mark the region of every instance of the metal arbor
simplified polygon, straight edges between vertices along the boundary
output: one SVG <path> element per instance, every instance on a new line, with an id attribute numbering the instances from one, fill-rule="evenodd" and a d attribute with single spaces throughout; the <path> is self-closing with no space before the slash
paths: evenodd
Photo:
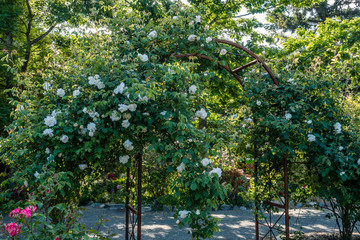
<path id="1" fill-rule="evenodd" d="M 242 88 L 245 88 L 245 83 L 240 77 L 238 73 L 243 70 L 255 65 L 259 66 L 267 72 L 276 88 L 279 84 L 271 70 L 261 58 L 248 49 L 231 41 L 219 39 L 213 39 L 213 41 L 217 43 L 220 50 L 222 44 L 232 48 L 233 49 L 223 56 L 225 57 L 226 65 L 219 62 L 219 61 L 208 56 L 196 53 L 178 54 L 173 55 L 173 57 L 180 58 L 197 57 L 211 61 L 215 61 L 223 68 L 227 71 L 241 84 Z M 126 192 L 127 193 L 126 202 L 126 215 L 125 238 L 127 240 L 141 240 L 141 217 L 142 211 L 141 207 L 142 201 L 142 157 L 139 153 L 132 168 L 134 172 L 130 173 L 130 168 L 127 169 Z M 271 210 L 269 213 L 269 222 L 266 218 L 262 224 L 260 221 L 260 200 L 256 194 L 255 205 L 255 226 L 256 240 L 263 239 L 267 237 L 277 239 L 274 230 L 282 217 L 285 217 L 285 232 L 286 239 L 289 239 L 290 230 L 289 229 L 289 211 L 288 176 L 288 163 L 286 158 L 284 156 L 283 164 L 284 191 L 282 197 L 279 197 L 281 203 L 271 202 L 266 202 L 267 205 L 281 209 L 283 209 L 283 213 L 273 222 Z M 257 145 L 254 148 L 254 160 L 255 190 L 258 183 L 258 174 Z M 136 206 L 131 206 L 130 202 L 131 188 L 135 188 L 132 195 L 135 197 L 136 193 Z M 268 229 L 263 236 L 260 236 L 260 225 L 264 225 Z M 137 183 L 134 181 L 136 175 Z"/>

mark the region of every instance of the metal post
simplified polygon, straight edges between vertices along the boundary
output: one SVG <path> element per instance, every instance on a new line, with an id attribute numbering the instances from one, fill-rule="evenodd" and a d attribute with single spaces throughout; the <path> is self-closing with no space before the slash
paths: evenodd
<path id="1" fill-rule="evenodd" d="M 125 207 L 126 211 L 126 215 L 125 232 L 125 240 L 129 240 L 129 227 L 130 209 L 126 206 L 129 206 L 130 190 L 130 169 L 131 168 L 127 167 L 127 171 L 126 188 L 126 203 Z"/>
<path id="2" fill-rule="evenodd" d="M 284 157 L 284 186 L 285 210 L 285 223 L 286 239 L 289 240 L 290 238 L 290 232 L 289 225 L 290 227 L 289 220 L 289 204 L 288 187 L 288 162 L 286 157 Z"/>
<path id="3" fill-rule="evenodd" d="M 137 206 L 138 204 L 137 215 L 137 239 L 140 240 L 141 240 L 141 219 L 142 213 L 141 209 L 142 201 L 142 156 L 140 152 L 137 157 L 138 163 L 138 199 Z"/>
<path id="4" fill-rule="evenodd" d="M 258 221 L 259 216 L 258 211 L 259 213 L 259 201 L 257 193 L 257 188 L 258 174 L 258 170 L 257 153 L 257 149 L 255 145 L 254 150 L 254 166 L 255 184 L 254 182 L 255 188 L 255 213 L 255 230 L 256 240 L 259 240 L 259 219 Z"/>

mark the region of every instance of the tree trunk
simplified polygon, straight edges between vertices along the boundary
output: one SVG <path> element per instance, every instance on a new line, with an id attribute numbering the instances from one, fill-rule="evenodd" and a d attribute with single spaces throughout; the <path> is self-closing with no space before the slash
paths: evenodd
<path id="1" fill-rule="evenodd" d="M 25 57 L 24 55 L 25 60 L 23 65 L 21 69 L 21 72 L 26 72 L 28 67 L 29 59 L 30 61 L 31 49 L 31 45 L 32 44 L 28 43 L 26 48 Z"/>

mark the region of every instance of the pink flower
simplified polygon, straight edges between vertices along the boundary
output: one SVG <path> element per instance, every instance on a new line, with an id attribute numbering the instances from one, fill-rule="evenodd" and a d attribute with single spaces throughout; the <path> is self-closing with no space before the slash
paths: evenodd
<path id="1" fill-rule="evenodd" d="M 10 236 L 14 236 L 19 233 L 20 233 L 20 228 L 18 224 L 14 223 L 10 223 L 6 225 L 5 228 L 7 232 L 8 232 Z"/>
<path id="2" fill-rule="evenodd" d="M 18 217 L 19 213 L 20 213 L 20 209 L 18 208 L 15 209 L 9 213 L 9 217 L 14 217 L 14 218 Z"/>
<path id="3" fill-rule="evenodd" d="M 120 185 L 116 185 L 118 186 L 115 188 L 120 189 Z"/>
<path id="4" fill-rule="evenodd" d="M 60 238 L 58 236 L 54 239 L 56 240 L 60 240 Z"/>
<path id="5" fill-rule="evenodd" d="M 29 209 L 27 208 L 20 211 L 21 216 L 22 215 L 26 217 L 26 218 L 30 218 L 32 215 L 32 211 Z"/>
<path id="6" fill-rule="evenodd" d="M 36 212 L 37 208 L 36 206 L 30 206 L 26 207 L 26 209 L 30 210 L 32 213 Z"/>

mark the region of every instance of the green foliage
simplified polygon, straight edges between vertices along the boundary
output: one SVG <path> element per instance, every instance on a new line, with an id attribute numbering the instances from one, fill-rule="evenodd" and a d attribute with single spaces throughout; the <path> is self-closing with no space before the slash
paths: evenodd
<path id="1" fill-rule="evenodd" d="M 285 53 L 286 55 L 291 54 L 292 67 L 304 70 L 314 63 L 317 63 L 320 68 L 324 71 L 331 71 L 333 74 L 333 79 L 339 81 L 356 84 L 359 83 L 359 43 L 357 40 L 360 35 L 359 29 L 360 23 L 359 17 L 352 20 L 345 20 L 341 21 L 328 19 L 325 23 L 318 25 L 316 33 L 302 29 L 298 30 L 299 38 L 289 38 L 284 41 Z"/>
<path id="2" fill-rule="evenodd" d="M 300 5 L 297 6 L 292 4 L 285 7 L 284 11 L 280 12 L 273 12 L 269 15 L 269 19 L 274 25 L 270 26 L 273 28 L 285 30 L 289 30 L 295 32 L 299 28 L 303 28 L 309 30 L 314 30 L 320 23 L 324 23 L 328 19 L 335 19 L 337 18 L 342 20 L 346 19 L 350 20 L 357 17 L 360 17 L 360 5 L 358 1 L 331 1 L 325 0 L 320 2 L 313 2 L 312 5 L 306 5 L 308 6 Z"/>
<path id="3" fill-rule="evenodd" d="M 290 194 L 292 198 L 300 197 L 300 202 L 309 193 L 316 194 L 329 200 L 334 198 L 338 206 L 348 212 L 348 216 L 343 218 L 343 223 L 351 222 L 346 229 L 342 231 L 344 239 L 348 239 L 348 234 L 352 232 L 353 225 L 358 221 L 359 217 L 357 209 L 360 203 L 358 198 L 360 186 L 358 182 L 360 171 L 358 160 L 360 156 L 359 137 L 353 125 L 354 121 L 345 111 L 346 106 L 341 97 L 341 91 L 347 85 L 333 80 L 333 71 L 323 72 L 321 65 L 315 63 L 309 70 L 290 72 L 280 75 L 280 86 L 276 87 L 258 79 L 251 80 L 251 86 L 247 92 L 251 102 L 252 116 L 254 124 L 249 128 L 252 145 L 258 146 L 255 152 L 258 156 L 257 160 L 260 165 L 258 181 L 262 187 L 256 190 L 268 200 L 276 198 L 279 193 L 277 189 L 283 186 L 282 180 L 275 182 L 267 181 L 267 177 L 282 179 L 283 163 L 285 157 L 289 163 Z M 275 186 L 275 191 L 268 191 L 270 185 Z"/>

